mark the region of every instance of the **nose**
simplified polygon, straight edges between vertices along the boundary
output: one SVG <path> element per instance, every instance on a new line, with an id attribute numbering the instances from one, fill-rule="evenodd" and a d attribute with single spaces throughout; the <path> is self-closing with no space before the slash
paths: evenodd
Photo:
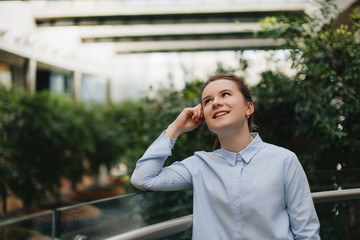
<path id="1" fill-rule="evenodd" d="M 214 98 L 212 102 L 212 107 L 215 108 L 221 106 L 222 106 L 222 102 L 221 99 L 217 98 Z"/>

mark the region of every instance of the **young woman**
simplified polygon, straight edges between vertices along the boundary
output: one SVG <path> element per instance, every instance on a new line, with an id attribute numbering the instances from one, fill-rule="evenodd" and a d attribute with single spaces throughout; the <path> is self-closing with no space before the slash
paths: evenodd
<path id="1" fill-rule="evenodd" d="M 230 74 L 219 74 L 212 77 L 205 83 L 201 97 L 201 104 L 192 108 L 185 108 L 179 115 L 147 150 L 143 156 L 137 163 L 131 181 L 134 186 L 142 190 L 167 191 L 180 190 L 193 187 L 194 191 L 193 222 L 193 239 L 200 240 L 209 240 L 248 239 L 252 240 L 319 239 L 319 222 L 314 206 L 306 176 L 295 154 L 289 150 L 263 142 L 258 134 L 251 131 L 254 108 L 249 89 L 242 79 Z M 197 128 L 205 120 L 209 129 L 217 135 L 221 147 L 213 152 L 200 151 L 180 162 L 176 162 L 167 167 L 163 167 L 164 162 L 169 156 L 178 136 L 183 133 Z"/>

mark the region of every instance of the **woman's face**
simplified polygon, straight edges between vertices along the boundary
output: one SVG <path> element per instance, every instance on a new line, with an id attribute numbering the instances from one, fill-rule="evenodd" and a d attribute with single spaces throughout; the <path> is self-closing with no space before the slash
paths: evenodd
<path id="1" fill-rule="evenodd" d="M 247 116 L 250 116 L 254 110 L 252 102 L 246 102 L 236 83 L 230 80 L 220 79 L 221 80 L 216 80 L 208 84 L 203 91 L 201 102 L 203 109 L 204 118 L 209 129 L 213 132 L 217 134 L 227 130 L 238 131 L 248 130 Z"/>

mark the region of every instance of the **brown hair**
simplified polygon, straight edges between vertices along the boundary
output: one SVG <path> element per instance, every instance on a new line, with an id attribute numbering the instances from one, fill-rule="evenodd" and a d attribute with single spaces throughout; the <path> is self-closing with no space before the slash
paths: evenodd
<path id="1" fill-rule="evenodd" d="M 231 73 L 220 73 L 210 77 L 205 83 L 203 86 L 202 91 L 206 88 L 206 86 L 213 82 L 217 80 L 221 80 L 223 79 L 232 81 L 237 85 L 239 90 L 242 94 L 244 98 L 247 102 L 253 102 L 250 89 L 249 88 L 246 84 L 243 78 L 241 78 Z M 248 127 L 250 132 L 254 131 L 256 129 L 254 124 L 253 121 L 253 114 L 249 116 L 248 121 Z M 216 138 L 215 141 L 214 145 L 213 150 L 219 149 L 221 146 L 218 138 Z"/>

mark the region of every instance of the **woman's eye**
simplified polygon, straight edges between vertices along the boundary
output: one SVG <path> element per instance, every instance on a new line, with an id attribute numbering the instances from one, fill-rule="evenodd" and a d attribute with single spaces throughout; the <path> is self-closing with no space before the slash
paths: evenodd
<path id="1" fill-rule="evenodd" d="M 225 96 L 229 96 L 230 94 L 226 92 L 222 94 L 223 98 Z"/>
<path id="2" fill-rule="evenodd" d="M 205 105 L 210 102 L 210 99 L 206 99 L 205 101 L 204 99 L 204 105 Z"/>

